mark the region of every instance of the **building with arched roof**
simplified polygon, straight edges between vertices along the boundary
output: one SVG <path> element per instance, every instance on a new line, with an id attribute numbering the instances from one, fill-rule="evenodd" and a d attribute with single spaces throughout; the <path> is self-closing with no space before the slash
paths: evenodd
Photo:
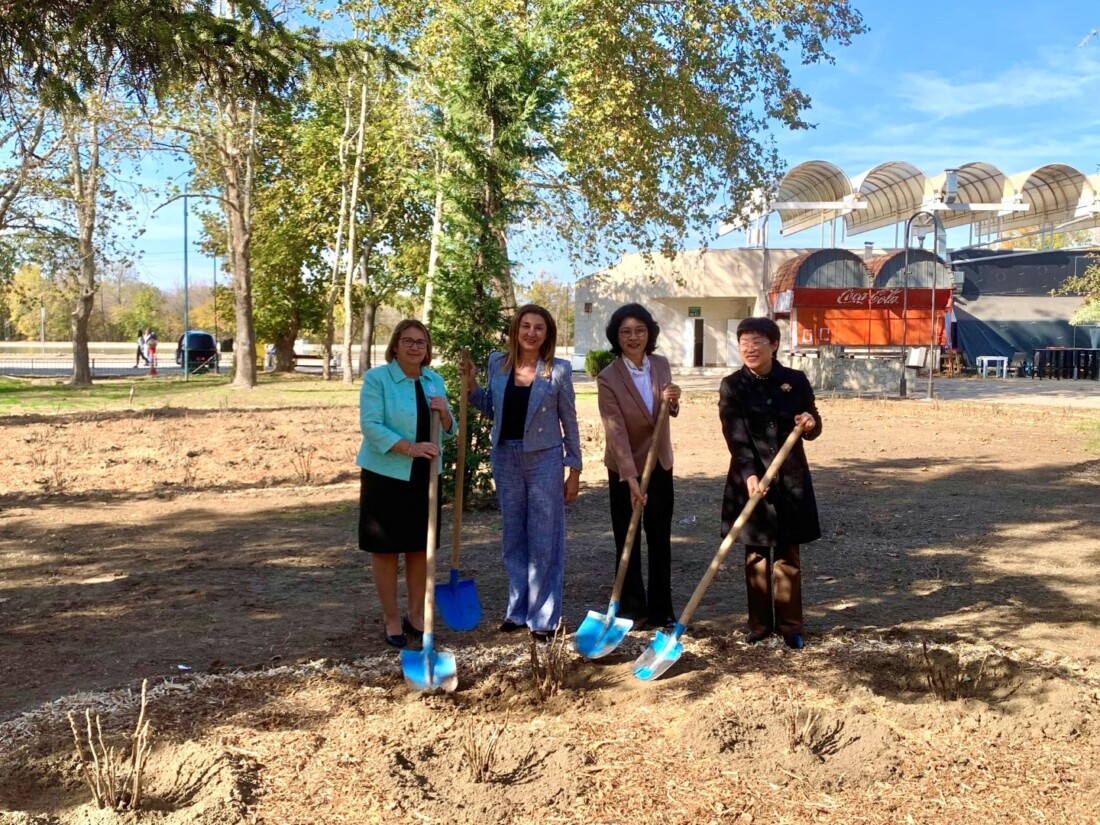
<path id="1" fill-rule="evenodd" d="M 577 282 L 575 342 L 579 362 L 590 348 L 607 348 L 602 326 L 617 305 L 635 300 L 647 305 L 662 326 L 661 349 L 675 366 L 686 367 L 729 367 L 740 364 L 732 331 L 745 315 L 772 315 L 784 327 L 786 347 L 795 351 L 858 338 L 861 344 L 893 353 L 916 340 L 943 340 L 957 329 L 957 342 L 973 359 L 982 354 L 1009 355 L 1035 345 L 1072 346 L 1080 337 L 1067 321 L 1081 299 L 1049 297 L 1052 287 L 1087 263 L 1089 251 L 1022 252 L 986 250 L 1009 233 L 1046 236 L 1100 227 L 1100 178 L 1061 163 L 1010 174 L 987 162 L 972 162 L 930 173 L 902 160 L 884 163 L 852 177 L 829 161 L 811 160 L 792 167 L 744 224 L 757 245 L 737 250 L 686 251 L 670 259 L 632 255 Z M 821 249 L 768 248 L 768 220 L 777 217 L 781 236 L 821 226 Z M 895 226 L 895 246 L 876 255 L 841 249 L 847 237 Z M 931 223 L 935 250 L 916 249 L 901 236 L 919 219 Z M 969 227 L 969 243 L 948 255 L 945 232 L 934 231 L 937 223 L 945 229 Z"/>

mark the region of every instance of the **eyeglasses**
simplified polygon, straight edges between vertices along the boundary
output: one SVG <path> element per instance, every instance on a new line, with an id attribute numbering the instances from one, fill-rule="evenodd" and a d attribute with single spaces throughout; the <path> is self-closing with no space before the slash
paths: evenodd
<path id="1" fill-rule="evenodd" d="M 764 349 L 771 346 L 771 341 L 765 337 L 758 336 L 742 335 L 738 341 L 739 350 Z"/>
<path id="2" fill-rule="evenodd" d="M 624 338 L 640 338 L 647 337 L 648 333 L 648 328 L 644 326 L 631 328 L 623 327 L 619 329 L 618 336 Z"/>
<path id="3" fill-rule="evenodd" d="M 428 344 L 427 340 L 423 339 L 403 338 L 402 337 L 399 342 L 402 346 L 408 349 L 425 349 Z"/>

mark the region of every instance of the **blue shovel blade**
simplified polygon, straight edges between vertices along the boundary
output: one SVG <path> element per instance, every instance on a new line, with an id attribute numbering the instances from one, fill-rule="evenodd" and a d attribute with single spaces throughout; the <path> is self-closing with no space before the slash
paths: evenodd
<path id="1" fill-rule="evenodd" d="M 634 662 L 633 667 L 634 674 L 637 678 L 648 681 L 656 679 L 668 670 L 678 659 L 682 653 L 683 647 L 680 639 L 685 629 L 684 625 L 678 622 L 674 626 L 672 632 L 667 634 L 662 631 L 658 631 L 653 641 Z"/>
<path id="2" fill-rule="evenodd" d="M 605 614 L 590 610 L 575 633 L 575 646 L 578 653 L 589 659 L 600 658 L 614 651 L 634 624 L 630 619 L 616 618 L 612 612 Z"/>
<path id="3" fill-rule="evenodd" d="M 401 650 L 401 661 L 403 674 L 407 683 L 414 689 L 423 691 L 432 690 L 441 690 L 452 693 L 457 687 L 457 671 L 454 653 L 442 651 L 437 653 L 432 646 L 432 640 L 430 634 L 425 634 L 422 650 Z"/>
<path id="4" fill-rule="evenodd" d="M 458 569 L 452 569 L 448 583 L 437 584 L 435 590 L 435 603 L 441 617 L 447 626 L 454 630 L 463 631 L 473 630 L 481 621 L 482 609 L 475 582 L 471 580 L 458 580 Z"/>

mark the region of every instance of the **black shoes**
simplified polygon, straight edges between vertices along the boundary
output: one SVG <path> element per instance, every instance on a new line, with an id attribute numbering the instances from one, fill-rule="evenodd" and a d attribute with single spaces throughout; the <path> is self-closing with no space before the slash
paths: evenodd
<path id="1" fill-rule="evenodd" d="M 525 628 L 525 625 L 518 624 L 506 618 L 499 627 L 499 632 L 504 633 L 512 633 Z"/>
<path id="2" fill-rule="evenodd" d="M 554 631 L 541 630 L 537 631 L 533 630 L 530 635 L 536 642 L 543 643 L 548 643 L 552 641 L 554 636 Z"/>
<path id="3" fill-rule="evenodd" d="M 391 635 L 384 632 L 384 638 L 386 643 L 392 647 L 397 648 L 405 648 L 408 643 L 407 637 L 404 633 Z"/>
<path id="4" fill-rule="evenodd" d="M 752 631 L 746 634 L 744 638 L 745 642 L 749 644 L 755 644 L 763 641 L 770 637 L 773 631 L 765 630 L 763 631 Z"/>
<path id="5" fill-rule="evenodd" d="M 411 623 L 407 615 L 402 617 L 402 627 L 403 635 L 407 636 L 415 642 L 419 642 L 422 638 L 424 634 L 423 630 L 415 628 Z"/>

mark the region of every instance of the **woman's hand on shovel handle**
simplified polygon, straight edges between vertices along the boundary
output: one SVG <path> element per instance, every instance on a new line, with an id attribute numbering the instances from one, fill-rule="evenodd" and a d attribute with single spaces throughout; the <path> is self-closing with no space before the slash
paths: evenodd
<path id="1" fill-rule="evenodd" d="M 478 385 L 477 378 L 477 369 L 475 363 L 468 357 L 464 357 L 460 364 L 460 369 L 466 376 L 468 391 L 472 393 Z"/>
<path id="2" fill-rule="evenodd" d="M 761 488 L 760 479 L 755 475 L 753 475 L 748 477 L 746 482 L 748 495 L 751 497 L 759 492 L 763 495 L 767 492 L 767 488 Z"/>
<path id="3" fill-rule="evenodd" d="M 647 496 L 642 494 L 638 478 L 635 477 L 626 479 L 630 490 L 632 508 L 640 501 L 643 507 L 647 502 Z"/>
<path id="4" fill-rule="evenodd" d="M 444 395 L 432 396 L 429 400 L 429 408 L 434 411 L 438 412 L 440 416 L 440 421 L 445 431 L 450 431 L 453 421 Z"/>
<path id="5" fill-rule="evenodd" d="M 804 433 L 810 433 L 816 426 L 816 422 L 813 416 L 809 413 L 801 413 L 795 416 L 794 421 L 795 425 L 801 427 Z"/>

